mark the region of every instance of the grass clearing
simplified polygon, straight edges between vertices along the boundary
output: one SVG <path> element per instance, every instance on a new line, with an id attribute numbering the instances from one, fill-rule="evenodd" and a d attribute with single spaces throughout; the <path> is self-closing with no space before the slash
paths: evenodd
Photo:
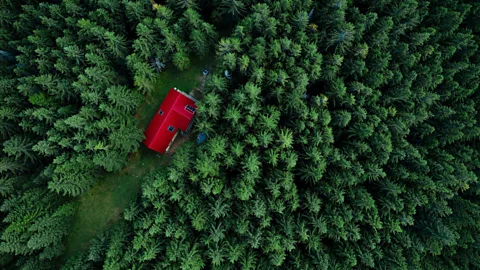
<path id="1" fill-rule="evenodd" d="M 122 218 L 123 209 L 139 194 L 143 177 L 147 173 L 157 167 L 168 163 L 169 156 L 157 154 L 141 144 L 138 151 L 132 155 L 128 165 L 121 172 L 108 174 L 85 194 L 77 198 L 78 208 L 71 231 L 66 240 L 66 250 L 61 259 L 64 263 L 68 258 L 88 249 L 90 240 L 96 235 L 106 230 Z M 141 129 L 145 129 L 171 87 L 175 87 L 187 93 L 194 88 L 200 87 L 202 72 L 211 62 L 212 57 L 206 57 L 202 60 L 194 59 L 189 69 L 182 71 L 172 68 L 160 73 L 155 83 L 155 90 L 148 95 L 136 114 Z"/>

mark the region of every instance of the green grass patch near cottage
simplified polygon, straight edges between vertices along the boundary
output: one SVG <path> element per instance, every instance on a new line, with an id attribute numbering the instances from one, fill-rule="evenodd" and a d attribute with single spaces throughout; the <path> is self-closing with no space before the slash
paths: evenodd
<path id="1" fill-rule="evenodd" d="M 123 209 L 140 193 L 142 179 L 145 174 L 159 166 L 165 166 L 169 159 L 169 155 L 161 155 L 147 148 L 142 143 L 138 151 L 132 155 L 128 165 L 120 172 L 108 174 L 85 194 L 77 198 L 78 208 L 71 231 L 66 241 L 66 250 L 61 261 L 65 261 L 70 257 L 88 248 L 90 240 L 99 233 L 109 228 L 122 218 Z M 201 60 L 194 59 L 190 68 L 184 71 L 172 68 L 166 70 L 158 75 L 153 92 L 147 95 L 136 116 L 139 122 L 139 128 L 145 129 L 156 112 L 171 87 L 175 87 L 188 93 L 193 89 L 201 87 L 202 71 L 208 67 L 211 58 L 207 57 Z"/>

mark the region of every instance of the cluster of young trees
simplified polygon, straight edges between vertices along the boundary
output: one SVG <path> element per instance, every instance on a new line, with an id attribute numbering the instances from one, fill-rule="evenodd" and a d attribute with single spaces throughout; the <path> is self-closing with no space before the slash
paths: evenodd
<path id="1" fill-rule="evenodd" d="M 62 237 L 66 236 L 75 208 L 63 194 L 74 196 L 86 191 L 105 171 L 120 171 L 143 137 L 133 116 L 144 94 L 152 90 L 155 74 L 170 64 L 181 70 L 189 67 L 191 55 L 205 56 L 215 47 L 216 68 L 206 81 L 203 98 L 198 102 L 195 130 L 208 134 L 208 140 L 199 146 L 190 141 L 177 150 L 167 168 L 159 168 L 145 178 L 141 196 L 124 211 L 124 221 L 93 239 L 89 249 L 68 261 L 64 269 L 340 269 L 363 268 L 386 269 L 480 269 L 478 246 L 480 239 L 480 185 L 478 179 L 480 164 L 480 96 L 478 90 L 480 82 L 480 3 L 462 0 L 354 1 L 339 0 L 305 1 L 290 0 L 268 1 L 244 0 L 92 1 L 66 0 L 59 1 L 27 1 L 21 6 L 13 1 L 0 2 L 0 99 L 0 196 L 0 267 L 47 270 L 62 251 Z"/>
<path id="2" fill-rule="evenodd" d="M 13 55 L 15 60 L 4 74 L 5 98 L 12 103 L 1 106 L 6 120 L 11 113 L 18 124 L 6 134 L 3 150 L 5 162 L 14 162 L 20 170 L 30 167 L 37 169 L 41 168 L 40 177 L 49 179 L 49 188 L 58 192 L 71 195 L 78 195 L 89 188 L 101 172 L 119 170 L 125 163 L 127 155 L 136 149 L 143 135 L 137 128 L 132 116 L 141 100 L 141 95 L 130 89 L 124 62 L 128 52 L 126 38 L 127 30 L 116 22 L 125 19 L 115 12 L 115 7 L 109 7 L 98 4 L 96 9 L 87 8 L 74 1 L 64 1 L 60 4 L 50 4 L 46 3 L 23 5 L 17 17 L 7 22 L 11 24 L 12 33 L 4 37 L 8 55 Z M 18 39 L 7 39 L 17 35 Z"/>
<path id="3" fill-rule="evenodd" d="M 244 8 L 246 12 L 234 13 L 237 21 L 230 35 L 217 42 L 217 70 L 207 81 L 203 98 L 198 104 L 196 129 L 208 133 L 208 141 L 201 145 L 185 144 L 176 152 L 168 169 L 161 168 L 146 177 L 140 198 L 124 211 L 125 221 L 92 241 L 91 249 L 67 262 L 66 269 L 116 268 L 171 269 L 338 269 L 364 268 L 385 269 L 479 269 L 480 189 L 478 178 L 480 165 L 479 138 L 480 103 L 479 4 L 462 0 L 436 1 L 281 1 L 231 1 L 233 5 Z M 225 69 L 232 79 L 224 78 Z"/>
<path id="4" fill-rule="evenodd" d="M 204 56 L 212 49 L 214 44 L 216 44 L 217 34 L 213 25 L 205 22 L 197 11 L 188 5 L 189 1 L 179 6 L 176 12 L 164 6 L 153 6 L 156 13 L 154 17 L 137 16 L 130 19 L 135 22 L 137 36 L 132 45 L 134 53 L 127 57 L 128 64 L 134 74 L 134 80 L 135 84 L 143 93 L 149 93 L 155 85 L 151 82 L 155 80 L 156 74 L 165 68 L 166 63 L 171 62 L 180 70 L 184 70 L 189 67 L 190 63 L 189 56 L 194 54 L 200 56 Z"/>

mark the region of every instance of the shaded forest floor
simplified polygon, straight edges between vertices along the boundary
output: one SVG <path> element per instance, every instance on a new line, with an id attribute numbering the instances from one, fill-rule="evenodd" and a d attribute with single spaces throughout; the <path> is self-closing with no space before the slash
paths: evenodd
<path id="1" fill-rule="evenodd" d="M 195 136 L 178 137 L 172 146 L 172 150 L 166 155 L 160 155 L 141 144 L 138 151 L 131 156 L 129 163 L 121 172 L 108 174 L 85 194 L 77 198 L 78 208 L 71 231 L 66 240 L 66 250 L 61 259 L 64 263 L 68 258 L 88 249 L 90 240 L 98 234 L 110 227 L 122 218 L 123 211 L 128 205 L 140 192 L 143 176 L 156 167 L 168 165 L 169 157 L 180 144 Z M 191 67 L 183 72 L 172 68 L 160 73 L 155 83 L 155 90 L 148 95 L 135 116 L 139 122 L 139 128 L 145 129 L 171 87 L 176 87 L 181 90 L 188 93 L 192 90 L 202 87 L 203 78 L 202 71 L 211 64 L 213 57 L 206 57 L 201 60 L 196 59 L 192 60 Z"/>

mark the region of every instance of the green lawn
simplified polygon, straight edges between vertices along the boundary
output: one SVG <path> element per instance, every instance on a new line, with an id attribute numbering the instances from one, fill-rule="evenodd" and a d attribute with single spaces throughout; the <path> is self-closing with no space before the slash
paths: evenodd
<path id="1" fill-rule="evenodd" d="M 110 173 L 102 179 L 87 193 L 77 198 L 78 208 L 71 231 L 66 241 L 66 251 L 61 260 L 65 262 L 70 257 L 88 248 L 90 240 L 97 234 L 107 229 L 122 217 L 123 210 L 136 196 L 140 192 L 141 182 L 145 174 L 156 167 L 165 165 L 168 161 L 168 156 L 158 154 L 148 149 L 142 144 L 137 152 L 133 154 L 127 167 L 118 173 Z M 204 68 L 212 61 L 207 56 L 202 60 L 193 60 L 191 67 L 183 72 L 173 68 L 160 73 L 155 84 L 155 91 L 149 94 L 136 115 L 141 129 L 145 129 L 171 87 L 175 87 L 187 93 L 191 90 L 201 85 L 200 79 Z"/>

